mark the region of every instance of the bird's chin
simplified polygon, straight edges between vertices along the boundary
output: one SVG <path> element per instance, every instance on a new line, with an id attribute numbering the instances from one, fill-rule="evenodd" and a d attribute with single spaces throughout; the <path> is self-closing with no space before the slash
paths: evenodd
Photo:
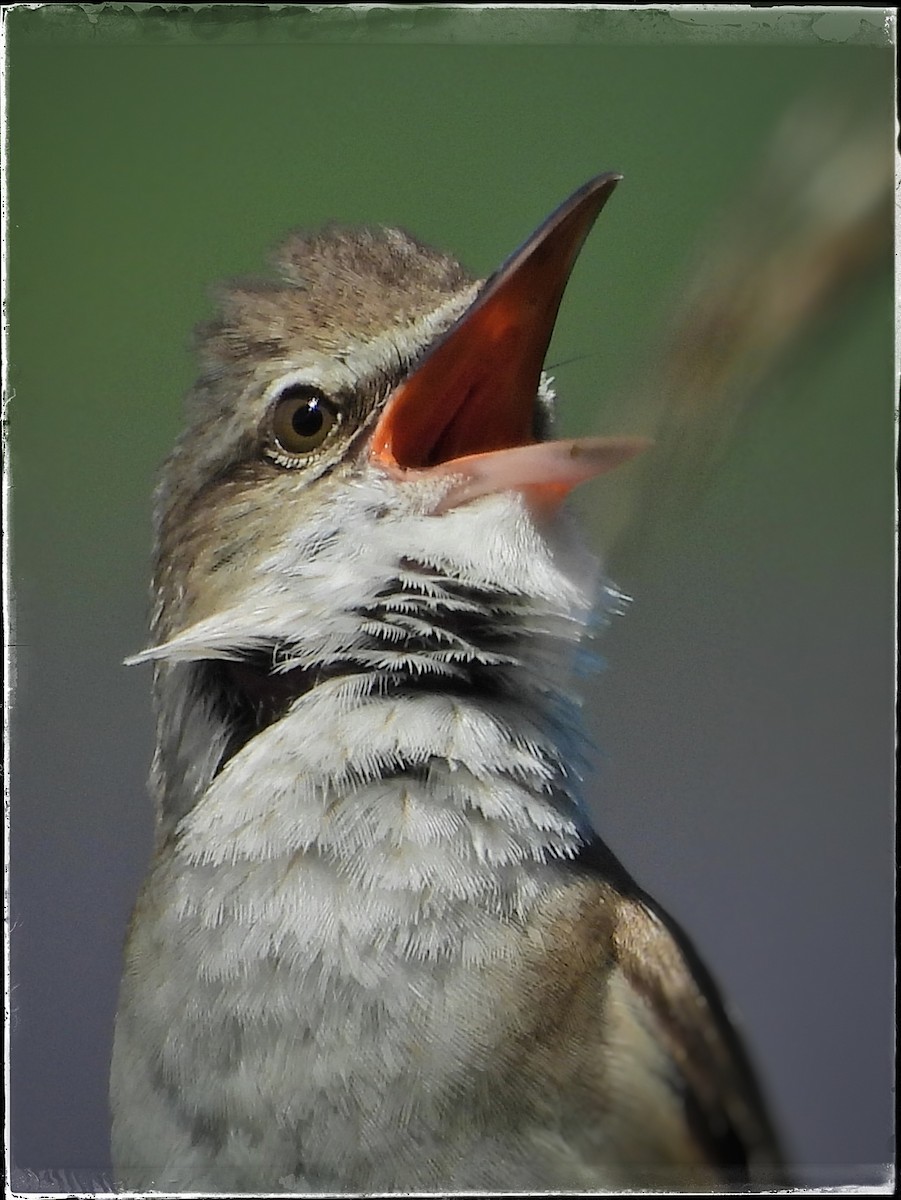
<path id="1" fill-rule="evenodd" d="M 547 685 L 544 644 L 559 638 L 567 648 L 588 624 L 596 596 L 598 564 L 576 524 L 563 513 L 540 521 L 522 489 L 483 492 L 437 511 L 456 483 L 453 474 L 424 473 L 401 484 L 375 471 L 339 481 L 324 494 L 316 514 L 279 533 L 277 545 L 260 554 L 246 574 L 260 586 L 228 593 L 228 607 L 186 624 L 130 661 L 154 661 L 165 667 L 158 676 L 163 705 L 177 706 L 177 696 L 189 696 L 197 731 L 194 740 L 204 747 L 207 783 L 259 736 L 311 703 L 322 688 L 349 708 L 376 696 L 452 691 L 491 700 L 518 671 L 522 688 L 538 673 Z M 541 669 L 530 665 L 537 655 Z"/>

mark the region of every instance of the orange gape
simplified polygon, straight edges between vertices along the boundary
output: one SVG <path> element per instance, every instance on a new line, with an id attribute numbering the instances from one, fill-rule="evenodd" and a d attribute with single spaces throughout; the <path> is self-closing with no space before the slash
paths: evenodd
<path id="1" fill-rule="evenodd" d="M 493 491 L 522 489 L 537 503 L 558 505 L 575 485 L 630 459 L 648 444 L 643 438 L 620 438 L 538 443 L 534 430 L 534 408 L 542 367 L 565 286 L 582 242 L 621 176 L 607 173 L 588 183 L 553 213 L 484 286 L 477 299 L 391 396 L 372 436 L 372 460 L 399 478 L 426 471 L 459 477 L 459 484 L 443 497 L 437 512 Z"/>

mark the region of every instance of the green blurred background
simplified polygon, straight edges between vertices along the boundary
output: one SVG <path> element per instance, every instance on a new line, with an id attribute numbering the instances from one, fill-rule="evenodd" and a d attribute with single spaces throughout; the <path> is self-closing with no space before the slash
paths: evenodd
<path id="1" fill-rule="evenodd" d="M 891 162 L 893 58 L 889 26 L 880 10 L 759 11 L 446 9 L 252 9 L 221 5 L 206 9 L 49 7 L 8 12 L 8 405 L 15 695 L 12 712 L 12 1131 L 19 1186 L 102 1179 L 108 1157 L 105 1088 L 121 936 L 152 842 L 144 783 L 152 743 L 147 670 L 119 666 L 145 642 L 150 496 L 157 467 L 179 429 L 181 396 L 193 376 L 188 333 L 208 312 L 210 283 L 260 268 L 284 231 L 328 220 L 399 224 L 487 274 L 575 187 L 605 168 L 626 175 L 577 264 L 551 349 L 565 432 L 654 432 L 665 388 L 653 390 L 662 332 L 720 218 L 746 191 L 782 117 L 804 96 L 871 111 Z M 605 638 L 606 673 L 589 684 L 589 713 L 601 750 L 596 805 L 600 829 L 633 872 L 688 928 L 737 1008 L 794 1158 L 808 1182 L 867 1182 L 892 1155 L 893 967 L 893 297 L 888 248 L 850 283 L 745 403 L 690 505 L 654 504 L 647 471 L 585 488 L 579 504 L 634 602 Z M 643 538 L 628 542 L 638 509 L 646 502 Z"/>

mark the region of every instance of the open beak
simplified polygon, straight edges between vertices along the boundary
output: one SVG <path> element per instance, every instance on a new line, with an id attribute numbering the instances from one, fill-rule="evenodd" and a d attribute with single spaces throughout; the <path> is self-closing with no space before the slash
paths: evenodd
<path id="1" fill-rule="evenodd" d="M 559 207 L 485 284 L 472 304 L 428 352 L 414 372 L 393 391 L 374 431 L 370 451 L 373 461 L 398 479 L 453 476 L 454 482 L 439 505 L 442 511 L 484 494 L 507 490 L 523 490 L 532 500 L 557 505 L 575 485 L 627 461 L 649 444 L 642 438 L 593 438 L 539 443 L 534 433 L 536 399 L 543 363 L 564 289 L 579 251 L 593 223 L 622 176 L 607 173 L 588 182 Z"/>

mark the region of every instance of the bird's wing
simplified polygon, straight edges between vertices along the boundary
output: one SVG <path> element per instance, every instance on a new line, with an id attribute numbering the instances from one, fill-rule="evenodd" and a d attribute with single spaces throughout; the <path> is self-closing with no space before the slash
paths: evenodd
<path id="1" fill-rule="evenodd" d="M 639 888 L 603 843 L 596 842 L 585 848 L 576 865 L 588 868 L 601 894 L 598 899 L 612 910 L 613 958 L 625 983 L 640 1003 L 671 1068 L 671 1083 L 683 1103 L 685 1124 L 709 1161 L 734 1183 L 785 1184 L 784 1159 L 753 1070 L 741 1040 L 726 1011 L 718 989 L 689 940 L 676 922 Z"/>

